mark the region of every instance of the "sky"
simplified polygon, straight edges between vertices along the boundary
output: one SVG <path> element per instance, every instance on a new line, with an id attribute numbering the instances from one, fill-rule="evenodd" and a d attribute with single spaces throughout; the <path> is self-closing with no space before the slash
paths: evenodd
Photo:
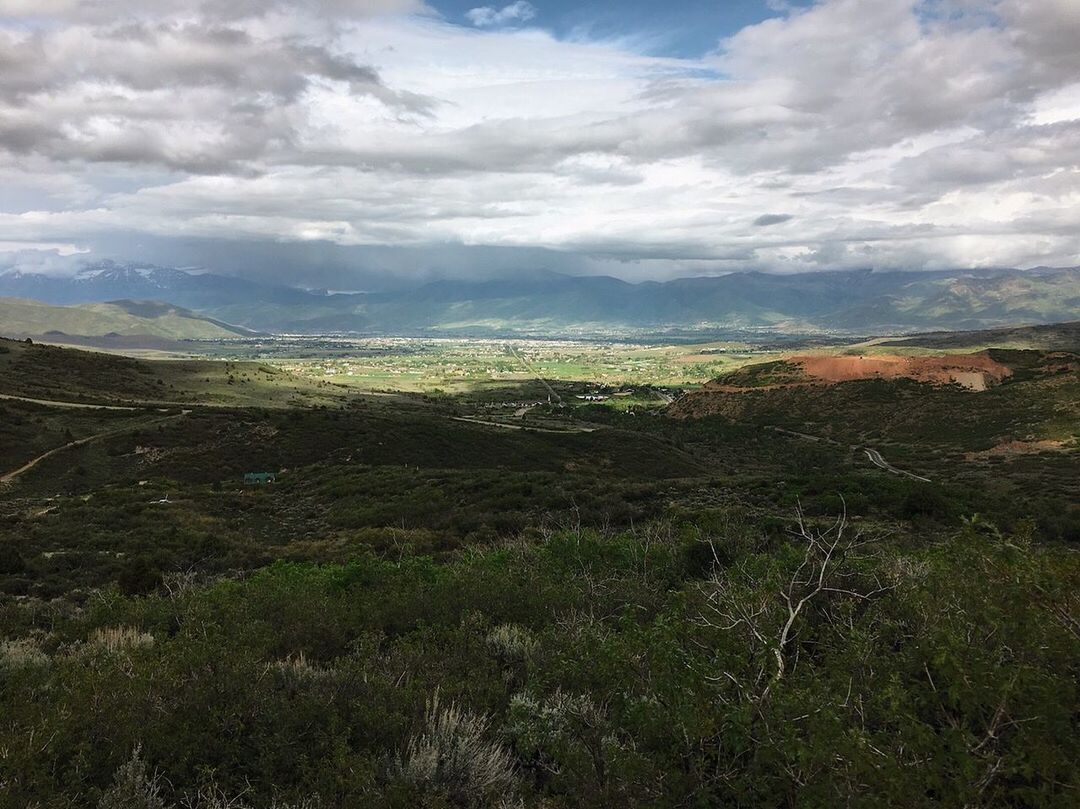
<path id="1" fill-rule="evenodd" d="M 782 273 L 846 269 L 1080 266 L 1080 2 L 1076 0 L 626 0 L 622 2 L 423 0 L 0 0 L 0 265 L 60 272 L 103 257 L 193 267 L 306 286 L 359 289 L 406 285 L 433 277 L 510 276 L 543 270 L 609 274 L 635 281 L 758 269 Z"/>

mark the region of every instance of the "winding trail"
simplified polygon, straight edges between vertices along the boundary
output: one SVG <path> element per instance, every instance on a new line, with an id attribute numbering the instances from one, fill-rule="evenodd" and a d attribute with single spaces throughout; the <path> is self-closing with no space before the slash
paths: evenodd
<path id="1" fill-rule="evenodd" d="M 576 425 L 563 429 L 548 428 L 523 424 L 514 424 L 471 417 L 461 416 L 450 416 L 452 420 L 511 430 L 527 430 L 533 432 L 538 432 L 556 434 L 574 434 L 595 432 L 599 427 Z"/>
<path id="2" fill-rule="evenodd" d="M 0 476 L 0 486 L 9 484 L 41 463 L 51 457 L 67 450 L 136 429 L 142 429 L 152 425 L 184 417 L 189 414 L 191 410 L 185 410 L 179 413 L 133 425 L 129 425 L 89 436 L 73 441 L 47 451 L 36 457 L 17 469 Z M 118 408 L 122 409 L 135 409 L 133 408 Z"/>
<path id="3" fill-rule="evenodd" d="M 877 450 L 866 447 L 860 447 L 874 465 L 891 473 L 907 477 L 924 482 L 932 482 L 928 478 L 903 470 L 898 469 L 894 467 L 885 460 Z"/>
<path id="4" fill-rule="evenodd" d="M 893 474 L 928 483 L 932 482 L 930 479 L 905 470 L 898 469 L 887 462 L 878 450 L 862 445 L 848 445 L 849 449 L 863 452 L 871 463 L 880 468 Z M 826 443 L 841 447 L 845 445 L 832 439 L 822 437 L 794 431 L 771 425 L 766 425 L 764 429 L 814 442 Z"/>
<path id="5" fill-rule="evenodd" d="M 0 399 L 5 400 L 21 401 L 41 405 L 65 408 L 80 409 L 89 409 L 123 411 L 135 411 L 141 409 L 137 407 L 76 402 L 37 399 L 35 398 L 6 394 L 0 394 Z"/>

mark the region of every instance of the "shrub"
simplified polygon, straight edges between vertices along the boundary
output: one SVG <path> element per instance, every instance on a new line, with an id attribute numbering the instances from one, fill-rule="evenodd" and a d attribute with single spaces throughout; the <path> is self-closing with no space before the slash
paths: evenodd
<path id="1" fill-rule="evenodd" d="M 493 629 L 486 637 L 486 644 L 496 658 L 506 665 L 521 664 L 527 663 L 536 651 L 537 643 L 526 628 L 513 624 L 504 624 Z"/>
<path id="2" fill-rule="evenodd" d="M 0 574 L 18 574 L 24 572 L 26 568 L 25 561 L 20 553 L 16 548 L 13 542 L 0 542 Z"/>
<path id="3" fill-rule="evenodd" d="M 423 789 L 442 792 L 455 802 L 468 806 L 491 805 L 492 798 L 511 789 L 516 781 L 513 759 L 509 751 L 500 743 L 487 738 L 489 721 L 486 717 L 473 714 L 452 703 L 446 707 L 441 706 L 438 691 L 427 705 L 423 730 L 411 738 L 394 767 L 396 776 Z"/>
<path id="4" fill-rule="evenodd" d="M 10 640 L 0 642 L 0 670 L 38 669 L 49 665 L 50 660 L 48 656 L 31 637 L 22 639 Z"/>
<path id="5" fill-rule="evenodd" d="M 166 809 L 166 805 L 161 795 L 161 777 L 156 771 L 152 774 L 148 771 L 146 762 L 141 758 L 141 745 L 136 745 L 129 760 L 122 764 L 114 776 L 114 784 L 102 797 L 98 805 L 100 809 Z"/>
<path id="6" fill-rule="evenodd" d="M 946 519 L 951 516 L 952 504 L 939 489 L 926 485 L 912 489 L 904 498 L 901 508 L 901 515 L 907 518 L 917 518 Z"/>
<path id="7" fill-rule="evenodd" d="M 255 809 L 252 805 L 244 800 L 242 795 L 230 796 L 215 784 L 211 784 L 200 789 L 194 797 L 185 804 L 185 809 Z M 284 801 L 276 798 L 268 805 L 264 805 L 268 809 L 320 809 L 324 805 L 318 796 L 311 796 L 294 801 Z"/>
<path id="8" fill-rule="evenodd" d="M 132 558 L 124 566 L 117 578 L 117 583 L 124 595 L 139 595 L 151 592 L 157 587 L 161 580 L 161 572 L 147 556 L 140 555 Z"/>

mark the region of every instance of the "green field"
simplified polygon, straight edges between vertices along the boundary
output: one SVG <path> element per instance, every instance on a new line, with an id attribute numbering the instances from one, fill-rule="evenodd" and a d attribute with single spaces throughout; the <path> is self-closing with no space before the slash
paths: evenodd
<path id="1" fill-rule="evenodd" d="M 721 343 L 676 346 L 546 341 L 429 340 L 402 338 L 374 340 L 364 346 L 378 349 L 380 353 L 364 356 L 319 358 L 300 361 L 277 360 L 282 367 L 302 377 L 342 384 L 362 390 L 391 390 L 430 393 L 461 394 L 479 389 L 511 386 L 537 377 L 568 382 L 589 382 L 607 386 L 634 385 L 695 386 L 734 368 L 769 356 L 772 352 L 743 344 Z"/>

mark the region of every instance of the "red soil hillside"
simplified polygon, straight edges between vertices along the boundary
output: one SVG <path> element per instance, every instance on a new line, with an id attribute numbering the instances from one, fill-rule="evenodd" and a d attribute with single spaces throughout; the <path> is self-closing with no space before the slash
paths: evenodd
<path id="1" fill-rule="evenodd" d="M 993 359 L 985 352 L 971 354 L 930 357 L 869 356 L 811 356 L 793 357 L 788 360 L 792 365 L 798 365 L 807 377 L 824 382 L 838 382 L 871 378 L 909 378 L 917 381 L 939 384 L 957 383 L 972 390 L 985 390 L 988 385 L 1012 375 L 1011 369 Z"/>

